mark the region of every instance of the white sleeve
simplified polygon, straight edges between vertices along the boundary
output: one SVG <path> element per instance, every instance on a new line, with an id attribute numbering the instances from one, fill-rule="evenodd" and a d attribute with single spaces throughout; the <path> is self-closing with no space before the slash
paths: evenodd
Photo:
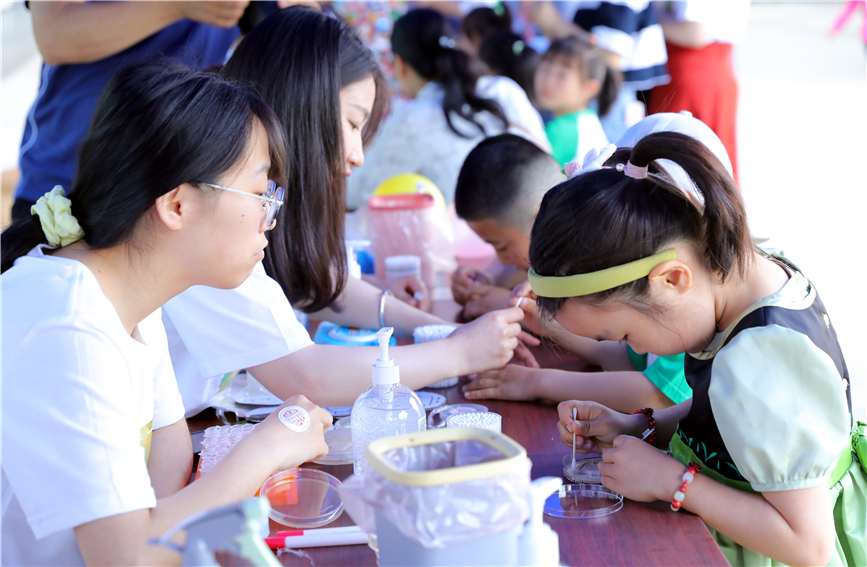
<path id="1" fill-rule="evenodd" d="M 187 350 L 193 358 L 202 377 L 219 375 L 272 361 L 313 344 L 307 331 L 297 320 L 290 304 L 279 284 L 265 273 L 263 265 L 259 262 L 249 278 L 236 289 L 224 290 L 202 286 L 193 286 L 165 304 L 163 308 Z"/>
<path id="2" fill-rule="evenodd" d="M 416 128 L 416 122 L 411 109 L 415 106 L 411 102 L 399 101 L 394 106 L 391 113 L 384 122 L 379 132 L 369 147 L 364 150 L 364 167 L 355 168 L 347 181 L 347 205 L 350 210 L 354 210 L 364 205 L 381 183 L 393 176 L 404 173 L 420 173 L 420 169 L 429 152 L 422 151 L 421 145 L 423 140 L 429 144 L 435 143 L 430 136 L 423 136 Z"/>
<path id="3" fill-rule="evenodd" d="M 804 334 L 775 325 L 743 330 L 716 354 L 713 364 L 709 395 L 715 419 L 726 448 L 740 472 L 756 491 L 781 491 L 827 485 L 832 471 L 849 440 L 849 412 L 842 380 L 832 359 Z"/>
<path id="4" fill-rule="evenodd" d="M 152 429 L 156 430 L 171 425 L 184 418 L 184 407 L 169 354 L 165 330 L 161 320 L 162 310 L 157 310 L 139 324 L 140 332 L 148 345 L 153 346 L 155 351 L 159 352 L 159 360 L 154 363 L 153 405 L 153 420 Z"/>
<path id="5" fill-rule="evenodd" d="M 552 149 L 544 128 L 544 123 L 538 111 L 532 105 L 523 89 L 509 77 L 484 77 L 479 79 L 480 85 L 490 85 L 488 88 L 479 88 L 481 95 L 495 100 L 501 105 L 509 123 L 509 131 L 514 134 L 526 138 L 548 153 L 552 153 Z"/>
<path id="6" fill-rule="evenodd" d="M 3 382 L 3 426 L 2 430 L 3 470 L 37 540 L 97 519 L 155 506 L 156 500 L 147 470 L 140 425 L 130 418 L 130 407 L 139 391 L 123 354 L 109 337 L 98 331 L 68 324 L 38 325 L 30 330 L 14 354 L 4 353 Z"/>

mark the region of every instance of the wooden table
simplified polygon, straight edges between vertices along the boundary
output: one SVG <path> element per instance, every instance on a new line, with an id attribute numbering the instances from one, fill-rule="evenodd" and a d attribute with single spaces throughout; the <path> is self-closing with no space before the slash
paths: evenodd
<path id="1" fill-rule="evenodd" d="M 666 502 L 647 504 L 625 500 L 623 508 L 610 516 L 590 519 L 567 519 L 545 516 L 545 520 L 559 534 L 561 563 L 569 565 L 729 565 L 700 518 L 687 512 L 673 513 Z M 557 413 L 555 407 L 538 404 L 487 400 L 478 402 L 503 416 L 502 431 L 525 448 L 533 464 L 531 475 L 533 479 L 544 476 L 562 477 L 562 457 L 571 451 L 560 442 L 556 432 Z M 305 550 L 317 567 L 329 565 L 359 566 L 376 565 L 375 554 L 366 544 L 325 548 L 310 548 Z M 351 465 L 333 466 L 308 464 L 304 467 L 320 469 L 342 480 L 353 474 Z M 448 403 L 459 403 L 465 401 L 460 388 L 467 380 L 462 378 L 458 385 L 447 389 L 433 390 L 446 396 Z M 284 553 L 280 558 L 284 565 L 309 565 L 309 560 Z M 345 513 L 330 526 L 354 525 L 351 518 Z M 214 424 L 195 417 L 190 430 Z M 271 535 L 287 528 L 271 521 Z"/>

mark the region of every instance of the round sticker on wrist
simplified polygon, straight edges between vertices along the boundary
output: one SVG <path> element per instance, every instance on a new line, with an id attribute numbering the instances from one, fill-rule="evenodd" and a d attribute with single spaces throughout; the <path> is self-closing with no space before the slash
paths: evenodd
<path id="1" fill-rule="evenodd" d="M 309 428 L 310 422 L 310 417 L 308 411 L 299 406 L 290 406 L 282 409 L 278 415 L 279 420 L 291 430 L 297 432 L 302 432 Z"/>

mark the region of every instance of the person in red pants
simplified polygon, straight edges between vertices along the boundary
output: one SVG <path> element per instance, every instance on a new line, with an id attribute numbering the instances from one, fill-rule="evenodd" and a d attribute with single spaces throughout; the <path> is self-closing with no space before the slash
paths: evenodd
<path id="1" fill-rule="evenodd" d="M 709 126 L 722 141 L 731 159 L 735 178 L 739 179 L 736 143 L 736 122 L 738 87 L 734 73 L 732 55 L 734 45 L 742 40 L 745 33 L 749 10 L 749 0 L 709 1 L 655 2 L 658 16 L 663 28 L 668 56 L 669 83 L 655 87 L 650 93 L 648 113 L 688 111 Z"/>

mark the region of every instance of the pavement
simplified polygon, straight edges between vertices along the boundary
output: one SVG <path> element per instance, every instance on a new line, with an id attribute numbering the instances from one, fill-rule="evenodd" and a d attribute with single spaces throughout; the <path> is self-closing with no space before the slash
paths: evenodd
<path id="1" fill-rule="evenodd" d="M 857 33 L 863 19 L 855 16 L 841 35 L 829 38 L 828 31 L 843 2 L 753 2 L 745 41 L 736 48 L 735 65 L 740 87 L 738 134 L 741 183 L 754 235 L 769 237 L 816 285 L 835 327 L 850 373 L 854 415 L 863 420 L 867 419 L 867 337 L 865 305 L 858 298 L 861 291 L 859 263 L 863 234 L 867 184 L 867 52 Z"/>

